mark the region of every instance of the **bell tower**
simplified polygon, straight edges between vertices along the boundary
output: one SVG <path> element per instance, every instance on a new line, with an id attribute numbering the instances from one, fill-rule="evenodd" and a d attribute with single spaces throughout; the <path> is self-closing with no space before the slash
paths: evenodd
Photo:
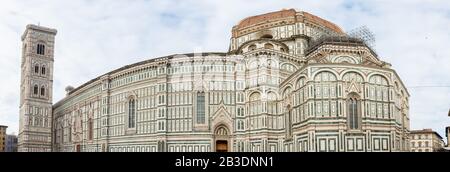
<path id="1" fill-rule="evenodd" d="M 19 127 L 18 150 L 20 152 L 50 152 L 51 149 L 52 108 L 53 70 L 55 37 L 57 33 L 57 30 L 39 26 L 28 24 L 22 38 L 21 80 L 20 91 L 20 122 Z"/>

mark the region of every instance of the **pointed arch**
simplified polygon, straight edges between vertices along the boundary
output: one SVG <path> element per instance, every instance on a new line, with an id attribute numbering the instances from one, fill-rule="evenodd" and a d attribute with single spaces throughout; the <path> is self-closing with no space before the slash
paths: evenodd
<path id="1" fill-rule="evenodd" d="M 45 55 L 45 50 L 46 46 L 45 45 L 42 41 L 36 45 L 36 53 L 40 55 Z"/>
<path id="2" fill-rule="evenodd" d="M 247 104 L 247 112 L 246 114 L 250 115 L 254 115 L 259 114 L 263 111 L 262 107 L 261 98 L 261 93 L 259 91 L 255 91 L 249 94 L 249 96 L 248 100 L 249 100 Z"/>
<path id="3" fill-rule="evenodd" d="M 220 125 L 218 125 L 215 130 L 214 133 L 217 136 L 228 136 L 230 133 L 230 131 L 226 125 L 222 124 Z"/>
<path id="4" fill-rule="evenodd" d="M 33 87 L 33 93 L 34 95 L 38 95 L 39 93 L 39 88 L 37 84 L 36 83 Z"/>
<path id="5" fill-rule="evenodd" d="M 135 128 L 136 120 L 136 98 L 134 96 L 130 96 L 128 99 L 128 128 Z"/>
<path id="6" fill-rule="evenodd" d="M 352 130 L 356 130 L 360 129 L 361 123 L 361 106 L 360 97 L 357 93 L 353 92 L 352 92 L 347 95 L 347 111 L 348 129 Z"/>
<path id="7" fill-rule="evenodd" d="M 39 67 L 40 69 L 39 64 L 35 64 L 34 67 L 34 72 L 35 74 L 39 74 Z"/>
<path id="8" fill-rule="evenodd" d="M 41 67 L 41 75 L 46 75 L 47 71 L 46 65 L 44 63 Z"/>
<path id="9" fill-rule="evenodd" d="M 299 89 L 304 86 L 306 85 L 306 77 L 305 76 L 301 76 L 297 79 L 296 84 L 296 88 Z"/>
<path id="10" fill-rule="evenodd" d="M 40 96 L 45 96 L 46 94 L 46 90 L 45 86 L 41 86 L 40 91 Z"/>
<path id="11" fill-rule="evenodd" d="M 283 98 L 285 98 L 289 96 L 290 96 L 290 95 L 292 92 L 292 87 L 290 86 L 288 86 L 284 89 L 283 94 Z"/>
<path id="12" fill-rule="evenodd" d="M 206 123 L 206 119 L 205 108 L 206 108 L 205 101 L 205 93 L 202 91 L 198 92 L 197 91 L 196 104 L 196 123 L 199 124 L 204 124 Z"/>

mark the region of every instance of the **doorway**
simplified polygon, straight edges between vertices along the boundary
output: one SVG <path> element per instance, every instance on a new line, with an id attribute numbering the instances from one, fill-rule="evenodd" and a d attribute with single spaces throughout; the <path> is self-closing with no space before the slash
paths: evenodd
<path id="1" fill-rule="evenodd" d="M 220 140 L 216 141 L 216 152 L 228 152 L 228 141 L 224 140 Z"/>

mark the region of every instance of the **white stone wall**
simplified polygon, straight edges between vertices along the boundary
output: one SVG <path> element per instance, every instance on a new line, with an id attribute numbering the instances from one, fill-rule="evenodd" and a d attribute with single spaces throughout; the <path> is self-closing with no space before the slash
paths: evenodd
<path id="1" fill-rule="evenodd" d="M 22 50 L 21 79 L 20 115 L 18 151 L 24 152 L 47 152 L 51 151 L 51 147 L 52 107 L 53 72 L 54 51 L 56 30 L 33 25 L 28 25 L 26 30 L 22 38 L 23 45 Z M 40 51 L 38 50 L 38 46 L 46 46 Z"/>

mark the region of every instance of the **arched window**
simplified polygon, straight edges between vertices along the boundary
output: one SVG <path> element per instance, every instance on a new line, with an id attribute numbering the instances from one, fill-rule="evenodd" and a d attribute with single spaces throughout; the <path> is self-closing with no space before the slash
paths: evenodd
<path id="1" fill-rule="evenodd" d="M 36 66 L 35 64 L 34 71 L 37 75 L 39 72 L 39 66 L 37 65 Z"/>
<path id="2" fill-rule="evenodd" d="M 274 46 L 272 44 L 268 43 L 267 42 L 264 46 L 265 49 L 274 49 Z"/>
<path id="3" fill-rule="evenodd" d="M 43 96 L 45 96 L 45 88 L 46 87 L 42 86 L 40 91 L 40 95 Z"/>
<path id="4" fill-rule="evenodd" d="M 46 74 L 46 67 L 44 66 L 42 66 L 41 70 L 41 74 L 44 75 Z"/>
<path id="5" fill-rule="evenodd" d="M 360 124 L 359 111 L 360 113 L 359 97 L 358 95 L 354 93 L 350 93 L 348 96 L 347 104 L 348 110 L 347 109 L 348 119 L 348 125 L 349 129 L 354 130 L 359 129 Z"/>
<path id="6" fill-rule="evenodd" d="M 38 95 L 38 93 L 39 89 L 37 85 L 35 85 L 33 89 L 33 93 L 34 95 Z"/>
<path id="7" fill-rule="evenodd" d="M 134 98 L 130 98 L 128 104 L 128 128 L 135 128 L 136 109 L 136 100 Z"/>
<path id="8" fill-rule="evenodd" d="M 277 114 L 277 95 L 273 92 L 272 91 L 267 93 L 267 113 L 272 114 Z"/>
<path id="9" fill-rule="evenodd" d="M 253 115 L 260 114 L 262 112 L 261 101 L 261 94 L 259 92 L 255 92 L 251 94 L 250 93 L 249 100 L 248 104 L 249 103 L 247 107 L 247 115 Z M 255 122 L 253 118 L 250 121 L 249 127 L 254 127 L 253 123 Z"/>
<path id="10" fill-rule="evenodd" d="M 197 124 L 205 124 L 205 93 L 203 92 L 198 92 L 197 95 L 197 113 L 196 120 Z"/>
<path id="11" fill-rule="evenodd" d="M 228 135 L 228 130 L 223 126 L 221 126 L 217 128 L 215 134 L 220 136 L 224 136 Z"/>
<path id="12" fill-rule="evenodd" d="M 45 55 L 45 45 L 41 44 L 37 44 L 37 54 L 41 55 Z"/>
<path id="13" fill-rule="evenodd" d="M 255 44 L 253 44 L 248 47 L 248 51 L 252 51 L 257 49 L 255 48 L 257 48 Z"/>

